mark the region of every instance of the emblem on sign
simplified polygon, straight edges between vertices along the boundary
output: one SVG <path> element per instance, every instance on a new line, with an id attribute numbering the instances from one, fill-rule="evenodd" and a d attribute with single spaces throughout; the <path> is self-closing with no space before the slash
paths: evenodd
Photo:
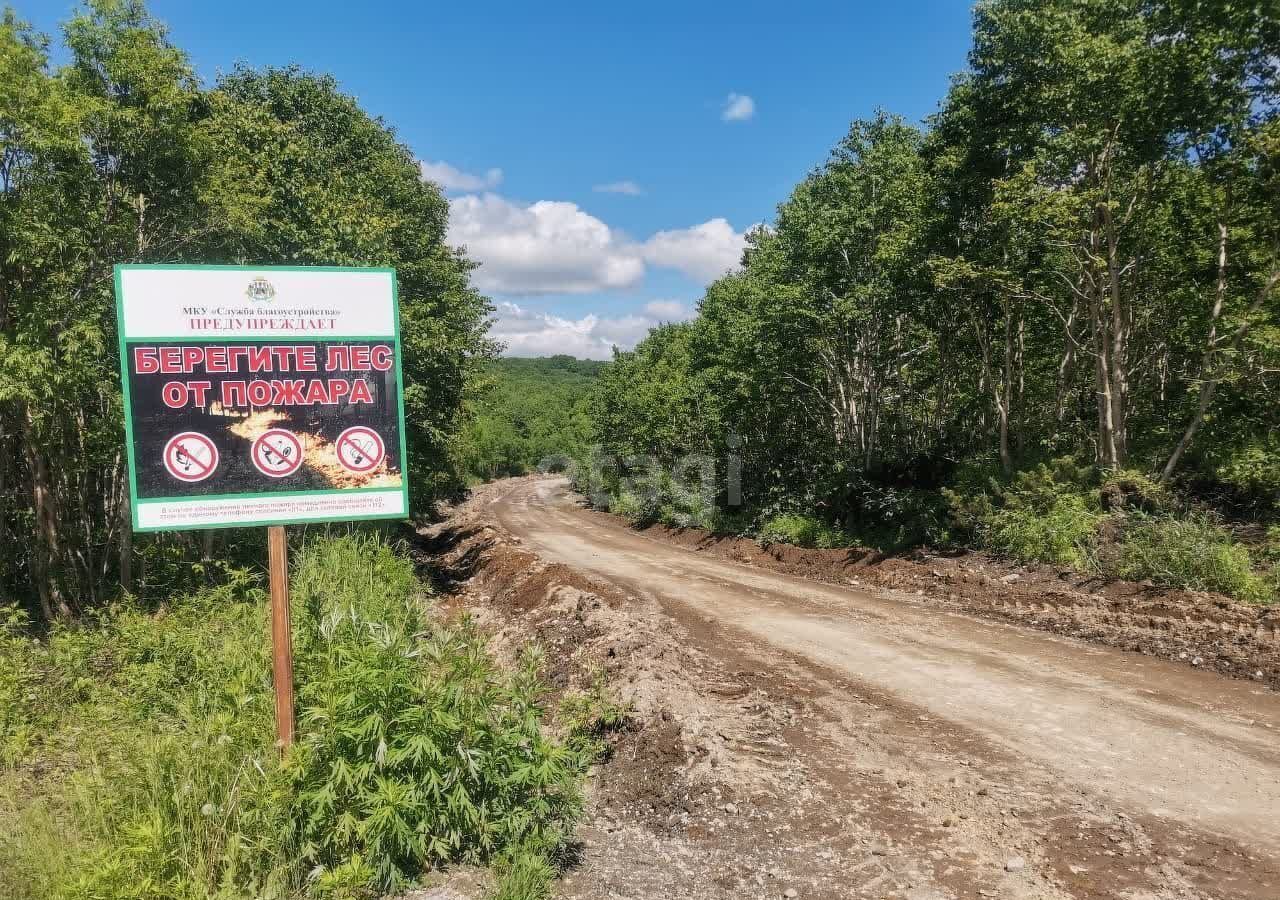
<path id="1" fill-rule="evenodd" d="M 377 467 L 382 461 L 385 455 L 385 445 L 381 437 L 373 430 L 364 426 L 353 426 L 340 434 L 336 442 L 337 457 L 341 465 L 350 471 L 359 474 L 368 473 Z"/>
<path id="2" fill-rule="evenodd" d="M 253 279 L 249 284 L 245 292 L 247 297 L 251 300 L 258 302 L 270 302 L 276 295 L 275 289 L 269 281 L 263 277 L 260 276 Z"/>
<path id="3" fill-rule="evenodd" d="M 294 474 L 302 464 L 303 450 L 301 440 L 294 434 L 288 430 L 276 428 L 267 431 L 257 437 L 253 442 L 251 448 L 251 458 L 254 465 L 260 472 L 274 478 L 279 478 Z"/>
<path id="4" fill-rule="evenodd" d="M 217 467 L 219 459 L 218 450 L 210 438 L 197 432 L 182 432 L 171 437 L 165 446 L 163 453 L 163 462 L 168 473 L 178 480 L 191 483 L 201 481 L 209 477 Z"/>

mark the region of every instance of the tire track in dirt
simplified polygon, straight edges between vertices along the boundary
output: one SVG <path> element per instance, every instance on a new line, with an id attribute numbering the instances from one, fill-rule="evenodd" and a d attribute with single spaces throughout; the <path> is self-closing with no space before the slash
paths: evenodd
<path id="1" fill-rule="evenodd" d="M 550 647 L 553 675 L 561 685 L 574 683 L 591 660 L 602 661 L 636 706 L 637 728 L 618 737 L 614 759 L 600 768 L 580 860 L 563 881 L 564 897 L 777 897 L 791 884 L 801 897 L 1276 897 L 1274 797 L 1280 762 L 1269 720 L 1280 708 L 1271 692 L 1181 667 L 941 612 L 909 597 L 846 597 L 853 592 L 704 558 L 640 535 L 576 508 L 553 481 L 518 480 L 488 486 L 436 535 L 447 535 L 446 568 L 464 579 L 463 603 L 513 641 L 533 635 Z M 1066 727 L 1090 714 L 1131 725 L 1118 747 L 1114 732 L 1086 754 Z M 977 669 L 976 680 L 955 682 L 946 698 L 905 669 L 944 664 L 946 673 Z M 992 707 L 988 684 L 1021 680 L 1031 689 Z M 1067 713 L 1039 708 L 1040 698 L 1074 690 L 1085 696 Z M 1182 757 L 1209 761 L 1214 770 L 1168 777 Z M 845 633 L 855 654 L 830 656 L 831 634 Z M 877 654 L 901 655 L 896 668 L 878 669 Z M 1036 726 L 1045 717 L 1066 724 L 1057 732 Z M 1203 790 L 1217 779 L 1226 789 L 1222 798 Z M 1133 760 L 1158 750 L 1146 772 Z M 1134 678 L 1160 684 L 1147 693 Z M 1187 797 L 1213 808 L 1188 808 Z"/>

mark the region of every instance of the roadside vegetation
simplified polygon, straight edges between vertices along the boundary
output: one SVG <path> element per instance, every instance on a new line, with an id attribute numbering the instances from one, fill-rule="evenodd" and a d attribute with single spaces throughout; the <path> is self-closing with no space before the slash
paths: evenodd
<path id="1" fill-rule="evenodd" d="M 1004 557 L 1206 590 L 1262 602 L 1277 599 L 1276 526 L 1280 510 L 1280 70 L 1280 18 L 1273 7 L 1196 1 L 986 0 L 976 5 L 970 61 L 923 129 L 885 111 L 858 122 L 779 208 L 773 224 L 751 233 L 740 269 L 709 285 L 693 321 L 654 329 L 633 351 L 618 353 L 590 397 L 593 454 L 580 450 L 579 483 L 599 502 L 636 521 L 661 521 L 818 547 L 979 547 Z M 714 481 L 676 477 L 691 457 L 715 460 Z"/>
<path id="2" fill-rule="evenodd" d="M 411 503 L 419 514 L 464 485 L 456 438 L 464 416 L 462 398 L 477 366 L 494 351 L 486 336 L 491 305 L 469 285 L 470 262 L 444 242 L 449 206 L 435 184 L 424 181 L 414 155 L 384 123 L 370 116 L 328 76 L 296 69 L 238 67 L 206 85 L 138 0 L 93 0 L 65 24 L 58 52 L 10 11 L 0 12 L 0 496 L 0 596 L 14 598 L 43 622 L 87 613 L 126 592 L 166 600 L 192 567 L 257 552 L 240 544 L 239 532 L 134 536 L 130 532 L 112 273 L 114 263 L 188 262 L 394 266 L 398 271 Z"/>
<path id="3" fill-rule="evenodd" d="M 418 515 L 466 486 L 461 433 L 481 368 L 498 348 L 486 337 L 491 304 L 469 285 L 470 261 L 444 242 L 449 205 L 395 134 L 322 73 L 240 66 L 207 85 L 138 0 L 90 0 L 65 24 L 58 48 L 6 10 L 0 22 L 0 544 L 0 899 L 14 900 L 194 900 L 198 898 L 370 898 L 399 891 L 458 863 L 485 867 L 496 898 L 526 900 L 545 896 L 579 812 L 583 776 L 600 748 L 598 732 L 617 712 L 602 686 L 553 704 L 535 647 L 514 668 L 497 664 L 476 627 L 440 612 L 406 556 L 372 528 L 337 537 L 315 528 L 295 548 L 292 588 L 298 743 L 283 757 L 275 744 L 260 528 L 137 536 L 130 531 L 111 271 L 115 263 L 197 262 L 393 266 L 398 270 L 412 509 Z"/>
<path id="4" fill-rule="evenodd" d="M 431 612 L 431 599 L 408 559 L 375 537 L 354 535 L 310 540 L 296 557 L 292 580 L 299 742 L 282 760 L 275 745 L 263 592 L 258 575 L 243 569 L 221 586 L 153 608 L 128 602 L 104 608 L 79 625 L 56 625 L 46 639 L 32 640 L 15 610 L 7 611 L 0 648 L 0 897 L 165 900 L 212 897 L 370 897 L 405 888 L 433 869 L 463 862 L 494 867 L 496 897 L 543 897 L 581 806 L 581 777 L 598 750 L 594 729 L 616 712 L 603 685 L 568 702 L 556 738 L 537 653 L 529 651 L 516 671 L 504 671 L 486 654 L 484 637 L 465 621 L 448 623 Z"/>

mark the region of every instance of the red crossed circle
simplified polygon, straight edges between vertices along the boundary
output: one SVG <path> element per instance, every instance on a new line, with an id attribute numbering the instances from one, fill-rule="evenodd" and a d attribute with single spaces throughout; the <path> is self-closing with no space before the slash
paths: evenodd
<path id="1" fill-rule="evenodd" d="M 376 432 L 366 426 L 353 426 L 342 432 L 335 443 L 338 460 L 348 470 L 357 473 L 365 473 L 371 471 L 381 463 L 385 455 L 385 444 Z"/>
<path id="2" fill-rule="evenodd" d="M 170 438 L 163 451 L 163 462 L 170 475 L 181 481 L 191 483 L 202 481 L 210 476 L 216 470 L 219 460 L 219 452 L 211 439 L 204 435 L 196 432 L 181 432 Z"/>
<path id="3" fill-rule="evenodd" d="M 276 428 L 264 432 L 255 439 L 251 448 L 251 458 L 256 468 L 265 475 L 275 478 L 285 477 L 296 472 L 301 465 L 303 457 L 302 442 L 297 436 L 288 430 Z"/>

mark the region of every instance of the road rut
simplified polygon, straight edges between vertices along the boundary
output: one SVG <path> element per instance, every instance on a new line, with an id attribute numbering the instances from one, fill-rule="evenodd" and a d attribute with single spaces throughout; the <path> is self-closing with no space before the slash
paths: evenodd
<path id="1" fill-rule="evenodd" d="M 561 562 L 656 600 L 667 609 L 712 623 L 745 647 L 756 642 L 805 661 L 819 675 L 829 672 L 839 691 L 894 700 L 936 723 L 939 732 L 963 733 L 968 745 L 1026 768 L 1030 784 L 1055 784 L 1063 796 L 1090 795 L 1136 819 L 1217 836 L 1235 843 L 1271 873 L 1280 857 L 1280 696 L 1266 688 L 1169 663 L 942 610 L 917 599 L 823 584 L 706 556 L 635 532 L 581 508 L 564 479 L 519 480 L 490 500 L 489 514 L 546 560 Z"/>

